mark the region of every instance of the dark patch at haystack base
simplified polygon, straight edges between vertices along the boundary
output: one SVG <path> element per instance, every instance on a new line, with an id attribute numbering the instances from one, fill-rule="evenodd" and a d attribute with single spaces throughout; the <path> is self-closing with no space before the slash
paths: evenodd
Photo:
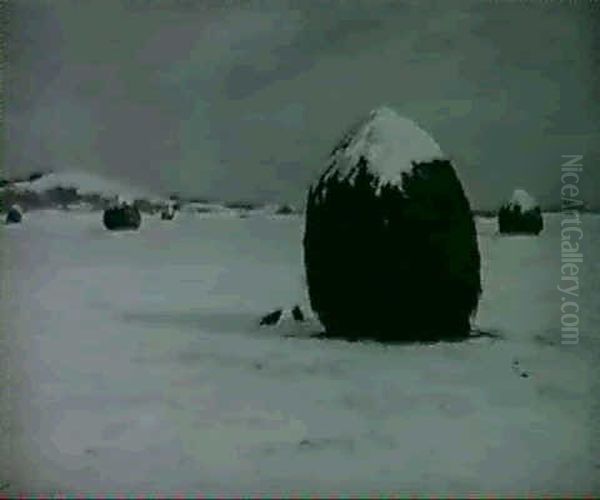
<path id="1" fill-rule="evenodd" d="M 6 215 L 6 219 L 5 220 L 6 224 L 17 224 L 21 222 L 23 217 L 22 211 L 17 207 L 13 207 L 15 206 L 9 208 Z"/>
<path id="2" fill-rule="evenodd" d="M 296 305 L 291 311 L 292 317 L 295 321 L 301 322 L 305 321 L 305 316 L 300 306 Z"/>
<path id="3" fill-rule="evenodd" d="M 103 216 L 103 223 L 108 230 L 137 230 L 141 224 L 141 215 L 139 210 L 135 206 L 124 204 L 117 207 L 112 207 L 105 210 Z"/>
<path id="4" fill-rule="evenodd" d="M 277 309 L 263 316 L 259 321 L 259 325 L 264 326 L 272 326 L 280 324 L 283 321 L 290 318 L 296 323 L 300 323 L 305 322 L 306 318 L 304 313 L 299 305 L 295 305 L 292 309 Z"/>
<path id="5" fill-rule="evenodd" d="M 498 213 L 498 226 L 500 234 L 523 234 L 538 235 L 543 229 L 543 217 L 539 205 L 530 210 L 523 211 L 519 205 L 511 205 L 507 203 L 502 206 Z"/>
<path id="6" fill-rule="evenodd" d="M 368 161 L 361 156 L 356 177 L 351 181 L 324 174 L 308 193 L 304 241 L 304 256 L 310 303 L 329 335 L 353 339 L 370 338 L 382 341 L 424 341 L 468 337 L 470 330 L 470 318 L 475 313 L 481 292 L 480 261 L 475 225 L 469 204 L 452 164 L 446 160 L 413 163 L 412 173 L 402 173 L 402 187 L 387 184 L 377 193 L 377 179 L 368 169 Z"/>
<path id="7" fill-rule="evenodd" d="M 261 318 L 259 324 L 262 326 L 269 325 L 267 326 L 275 325 L 280 320 L 283 313 L 283 309 L 278 309 L 266 315 Z"/>

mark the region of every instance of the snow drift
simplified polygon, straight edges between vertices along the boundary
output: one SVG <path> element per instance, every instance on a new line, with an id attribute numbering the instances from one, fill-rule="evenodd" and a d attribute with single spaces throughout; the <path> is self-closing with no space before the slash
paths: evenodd
<path id="1" fill-rule="evenodd" d="M 475 227 L 469 203 L 453 167 L 434 140 L 414 123 L 399 116 L 388 107 L 374 110 L 333 148 L 327 168 L 308 192 L 304 241 L 304 257 L 310 304 L 330 335 L 357 338 L 370 337 L 385 341 L 424 340 L 466 336 L 470 330 L 470 317 L 475 312 L 481 291 L 480 276 L 480 260 Z"/>
<path id="2" fill-rule="evenodd" d="M 503 234 L 539 234 L 543 228 L 543 219 L 541 210 L 535 199 L 523 189 L 516 189 L 511 198 L 507 203 L 503 204 L 498 213 L 498 220 L 499 232 Z"/>

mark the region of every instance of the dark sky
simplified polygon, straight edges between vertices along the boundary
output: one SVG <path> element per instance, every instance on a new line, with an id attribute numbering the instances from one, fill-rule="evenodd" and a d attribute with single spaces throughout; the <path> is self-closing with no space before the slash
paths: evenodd
<path id="1" fill-rule="evenodd" d="M 600 206 L 600 3 L 573 2 L 461 1 L 274 1 L 22 0 L 9 6 L 6 168 L 11 175 L 39 169 L 80 169 L 108 174 L 157 190 L 223 198 L 302 202 L 307 185 L 324 166 L 324 159 L 347 126 L 376 106 L 386 103 L 430 132 L 454 162 L 473 205 L 492 208 L 516 187 L 524 187 L 545 204 L 559 199 L 561 154 L 584 154 L 583 199 Z"/>

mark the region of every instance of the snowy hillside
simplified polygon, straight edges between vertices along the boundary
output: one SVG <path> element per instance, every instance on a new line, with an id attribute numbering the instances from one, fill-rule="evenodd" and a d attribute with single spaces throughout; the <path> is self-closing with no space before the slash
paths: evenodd
<path id="1" fill-rule="evenodd" d="M 127 185 L 122 181 L 95 174 L 79 171 L 50 172 L 32 181 L 23 181 L 12 183 L 4 188 L 16 192 L 23 192 L 36 193 L 40 195 L 56 189 L 75 189 L 78 195 L 99 195 L 105 198 L 110 199 L 118 196 L 121 200 L 131 202 L 135 199 L 158 199 L 157 195 L 147 190 Z"/>
<path id="2" fill-rule="evenodd" d="M 174 205 L 176 201 L 167 199 L 167 197 L 143 188 L 128 185 L 116 179 L 80 171 L 65 171 L 43 174 L 34 180 L 4 181 L 0 191 L 1 204 L 5 210 L 12 204 L 21 204 L 28 209 L 45 208 L 63 208 L 66 204 L 70 208 L 84 211 L 100 207 L 117 199 L 131 203 L 138 200 L 141 211 L 155 212 L 169 205 Z M 296 211 L 287 205 L 267 204 L 248 204 L 240 203 L 188 201 L 180 198 L 177 202 L 182 212 L 188 213 L 238 216 L 290 214 Z M 74 191 L 74 195 L 68 191 Z"/>

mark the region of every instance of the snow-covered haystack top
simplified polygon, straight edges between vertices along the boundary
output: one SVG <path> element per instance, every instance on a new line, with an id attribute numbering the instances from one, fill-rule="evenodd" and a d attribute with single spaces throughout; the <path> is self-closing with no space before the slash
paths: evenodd
<path id="1" fill-rule="evenodd" d="M 522 189 L 515 189 L 510 200 L 508 204 L 511 208 L 514 207 L 519 206 L 522 212 L 527 212 L 535 209 L 538 205 L 535 199 L 528 193 Z"/>
<path id="2" fill-rule="evenodd" d="M 336 175 L 340 179 L 352 181 L 358 173 L 361 156 L 366 159 L 370 173 L 376 177 L 379 189 L 387 183 L 402 187 L 402 172 L 412 172 L 413 162 L 425 162 L 444 157 L 441 149 L 434 139 L 411 120 L 400 116 L 393 110 L 387 107 L 380 107 L 370 113 L 368 117 L 352 129 L 332 153 L 328 170 L 325 175 L 325 179 Z"/>

